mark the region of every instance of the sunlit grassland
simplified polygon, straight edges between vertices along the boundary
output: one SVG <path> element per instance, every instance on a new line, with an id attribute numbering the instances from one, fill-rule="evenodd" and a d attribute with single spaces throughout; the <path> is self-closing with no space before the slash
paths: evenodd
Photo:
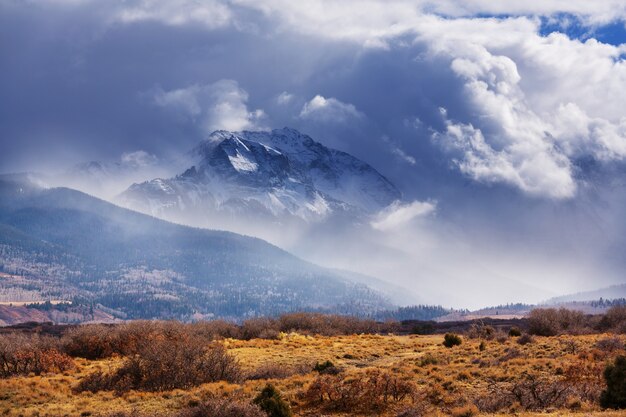
<path id="1" fill-rule="evenodd" d="M 553 378 L 575 365 L 584 365 L 599 374 L 612 356 L 597 349 L 596 342 L 610 335 L 594 335 L 547 337 L 536 337 L 532 343 L 521 345 L 513 338 L 485 341 L 481 352 L 479 339 L 465 339 L 462 345 L 449 349 L 442 345 L 443 335 L 420 336 L 368 335 L 337 336 L 333 337 L 281 334 L 278 340 L 253 339 L 249 341 L 230 339 L 222 341 L 228 351 L 237 358 L 245 372 L 252 373 L 258 369 L 269 365 L 287 369 L 304 369 L 306 373 L 298 373 L 271 381 L 291 404 L 296 415 L 320 415 L 319 410 L 304 401 L 301 395 L 318 375 L 312 369 L 315 363 L 330 360 L 348 376 L 374 369 L 388 371 L 414 383 L 419 391 L 428 392 L 438 389 L 442 394 L 441 404 L 432 408 L 431 415 L 447 415 L 459 401 L 487 393 L 491 381 L 514 381 L 526 372 Z M 96 371 L 112 371 L 121 365 L 121 357 L 99 360 L 76 359 L 75 369 L 59 374 L 21 376 L 0 380 L 0 414 L 11 416 L 61 416 L 96 415 L 120 410 L 154 413 L 178 410 L 214 396 L 233 396 L 252 399 L 268 381 L 263 379 L 246 381 L 240 384 L 222 382 L 206 384 L 192 389 L 152 393 L 133 391 L 119 395 L 105 391 L 94 393 L 86 392 L 75 394 L 72 389 L 82 377 Z M 602 411 L 597 404 L 573 401 L 569 407 L 536 414 L 515 410 L 517 416 L 552 415 L 616 416 L 625 414 L 615 411 Z M 394 416 L 402 406 L 410 405 L 413 399 L 406 399 L 400 404 L 394 404 L 381 414 L 371 414 Z M 601 378 L 596 374 L 583 377 Z M 332 415 L 349 415 L 344 412 Z"/>

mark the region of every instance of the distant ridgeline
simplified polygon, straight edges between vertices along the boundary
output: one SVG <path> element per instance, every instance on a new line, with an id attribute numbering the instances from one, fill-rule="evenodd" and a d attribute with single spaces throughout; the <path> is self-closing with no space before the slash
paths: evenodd
<path id="1" fill-rule="evenodd" d="M 608 308 L 618 306 L 625 306 L 626 304 L 626 298 L 621 298 L 610 300 L 608 300 L 601 298 L 599 300 L 591 301 L 588 303 L 593 307 L 604 307 Z"/>
<path id="2" fill-rule="evenodd" d="M 374 318 L 381 321 L 388 320 L 395 320 L 399 321 L 408 320 L 412 320 L 429 321 L 449 314 L 455 312 L 460 312 L 460 310 L 447 309 L 441 306 L 418 305 L 414 306 L 399 307 L 397 309 L 380 311 L 374 314 Z"/>

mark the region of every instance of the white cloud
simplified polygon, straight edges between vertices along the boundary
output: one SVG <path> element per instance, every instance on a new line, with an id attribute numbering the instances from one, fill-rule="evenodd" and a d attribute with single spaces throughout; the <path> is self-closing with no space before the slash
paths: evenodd
<path id="1" fill-rule="evenodd" d="M 286 105 L 290 103 L 294 98 L 294 95 L 285 91 L 281 93 L 276 97 L 276 102 L 281 105 Z"/>
<path id="2" fill-rule="evenodd" d="M 443 114 L 447 122 L 447 130 L 435 136 L 440 141 L 462 151 L 458 165 L 464 173 L 477 180 L 487 182 L 503 182 L 514 185 L 531 194 L 556 198 L 571 198 L 577 190 L 572 167 L 574 159 L 583 156 L 592 156 L 600 160 L 623 159 L 626 155 L 626 123 L 621 111 L 626 105 L 626 97 L 616 92 L 626 88 L 626 64 L 620 58 L 623 49 L 591 40 L 583 43 L 558 34 L 542 37 L 530 21 L 523 19 L 499 21 L 465 20 L 442 23 L 430 32 L 419 35 L 419 40 L 426 43 L 433 55 L 448 58 L 452 72 L 463 81 L 470 118 L 466 123 L 453 123 Z"/>
<path id="3" fill-rule="evenodd" d="M 226 26 L 233 20 L 233 14 L 231 8 L 225 2 L 209 0 L 198 1 L 194 0 L 136 0 L 123 2 L 123 5 L 115 10 L 112 19 L 118 21 L 125 23 L 130 23 L 144 21 L 156 21 L 173 26 L 178 26 L 188 24 L 198 24 L 206 27 L 210 29 L 214 29 Z"/>
<path id="4" fill-rule="evenodd" d="M 447 130 L 443 133 L 436 133 L 433 138 L 438 141 L 444 141 L 443 146 L 448 146 L 460 151 L 461 155 L 460 159 L 454 161 L 461 171 L 475 180 L 488 183 L 503 182 L 517 187 L 530 194 L 555 198 L 566 198 L 571 197 L 575 194 L 576 186 L 572 176 L 569 159 L 549 148 L 548 144 L 538 141 L 534 143 L 514 142 L 507 145 L 500 150 L 494 150 L 486 141 L 482 132 L 471 125 L 457 124 L 447 121 Z"/>
<path id="5" fill-rule="evenodd" d="M 416 165 L 416 159 L 410 155 L 405 152 L 405 151 L 398 147 L 391 147 L 391 152 L 401 160 L 411 165 Z"/>
<path id="6" fill-rule="evenodd" d="M 397 158 L 402 161 L 411 165 L 416 165 L 417 162 L 415 158 L 408 154 L 401 148 L 387 135 L 383 135 L 381 138 L 383 142 L 385 142 L 389 148 L 391 153 Z M 419 127 L 420 125 L 416 123 L 420 121 L 417 117 L 413 122 L 413 126 Z M 405 126 L 410 122 L 406 119 L 404 120 Z"/>
<path id="7" fill-rule="evenodd" d="M 537 16 L 555 17 L 564 14 L 573 14 L 589 25 L 597 25 L 626 18 L 626 4 L 621 0 L 605 0 L 601 1 L 573 0 L 565 2 L 560 0 L 501 2 L 489 0 L 397 0 L 393 1 L 371 0 L 346 1 L 306 0 L 296 2 L 289 0 L 266 0 L 262 2 L 251 0 L 235 0 L 236 4 L 259 10 L 269 17 L 276 17 L 281 31 L 293 31 L 309 35 L 345 41 L 356 41 L 367 47 L 379 47 L 386 48 L 390 39 L 403 34 L 420 32 L 437 15 L 452 18 L 472 17 L 478 15 Z"/>
<path id="8" fill-rule="evenodd" d="M 131 152 L 126 152 L 121 155 L 121 160 L 122 164 L 130 167 L 137 168 L 149 166 L 154 165 L 158 162 L 158 158 L 154 155 L 142 150 Z"/>
<path id="9" fill-rule="evenodd" d="M 388 231 L 400 228 L 401 226 L 405 226 L 416 218 L 425 216 L 434 212 L 436 208 L 436 204 L 432 202 L 427 202 L 413 201 L 415 202 L 404 204 L 399 202 L 395 202 L 391 205 L 379 213 L 376 217 L 370 224 L 374 229 L 382 231 Z"/>
<path id="10" fill-rule="evenodd" d="M 397 35 L 413 31 L 420 26 L 425 15 L 437 15 L 452 18 L 471 17 L 479 15 L 544 16 L 563 20 L 562 14 L 574 15 L 590 26 L 603 24 L 626 18 L 626 4 L 621 0 L 600 0 L 596 1 L 582 0 L 503 1 L 481 0 L 346 0 L 342 1 L 320 0 L 263 0 L 127 0 L 100 8 L 100 12 L 108 24 L 154 21 L 169 25 L 196 24 L 211 30 L 231 25 L 237 28 L 249 27 L 250 10 L 258 11 L 271 18 L 276 18 L 277 31 L 292 31 L 327 38 L 356 41 L 370 47 L 386 47 L 386 40 Z M 49 0 L 49 4 L 64 7 L 99 6 L 99 0 Z"/>
<path id="11" fill-rule="evenodd" d="M 158 105 L 179 111 L 186 115 L 208 132 L 216 130 L 228 130 L 232 131 L 260 129 L 265 129 L 263 122 L 266 116 L 263 110 L 259 109 L 250 111 L 247 106 L 248 93 L 240 87 L 235 80 L 221 80 L 212 84 L 200 85 L 196 84 L 185 88 L 168 91 L 164 91 L 159 88 L 153 96 L 154 102 Z"/>
<path id="12" fill-rule="evenodd" d="M 365 116 L 362 113 L 358 111 L 354 105 L 348 103 L 344 103 L 334 98 L 326 98 L 320 95 L 317 95 L 304 105 L 300 113 L 300 118 L 326 122 L 344 122 L 353 119 L 359 119 Z"/>

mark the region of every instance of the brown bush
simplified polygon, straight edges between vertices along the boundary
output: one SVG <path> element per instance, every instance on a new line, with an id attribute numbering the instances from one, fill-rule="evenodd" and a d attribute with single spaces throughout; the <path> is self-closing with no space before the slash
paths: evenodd
<path id="1" fill-rule="evenodd" d="M 604 384 L 603 376 L 604 364 L 599 362 L 584 361 L 578 360 L 566 368 L 564 372 L 564 382 L 568 384 L 571 388 L 572 396 L 579 400 L 595 403 L 599 401 Z"/>
<path id="2" fill-rule="evenodd" d="M 255 380 L 264 379 L 282 379 L 287 378 L 293 375 L 303 375 L 311 372 L 313 365 L 308 363 L 299 365 L 291 366 L 280 365 L 280 364 L 269 363 L 260 366 L 247 375 L 245 379 Z"/>
<path id="3" fill-rule="evenodd" d="M 602 318 L 598 324 L 598 329 L 602 331 L 612 331 L 616 333 L 626 333 L 626 306 L 615 306 L 610 308 Z"/>
<path id="4" fill-rule="evenodd" d="M 532 336 L 528 334 L 524 334 L 517 339 L 517 343 L 521 345 L 526 345 L 532 343 L 534 343 L 534 340 Z"/>
<path id="5" fill-rule="evenodd" d="M 234 323 L 223 320 L 214 320 L 212 321 L 202 321 L 196 322 L 190 325 L 190 329 L 194 334 L 213 340 L 226 338 L 241 339 L 241 328 Z"/>
<path id="6" fill-rule="evenodd" d="M 481 412 L 494 413 L 506 409 L 511 409 L 516 404 L 528 411 L 541 411 L 550 408 L 559 408 L 564 406 L 571 397 L 579 394 L 573 382 L 562 378 L 553 378 L 526 373 L 520 379 L 510 382 L 491 381 L 486 393 L 474 399 L 475 404 Z"/>
<path id="7" fill-rule="evenodd" d="M 37 375 L 49 372 L 63 372 L 74 367 L 74 362 L 70 357 L 59 350 L 57 340 L 47 337 L 42 337 L 38 335 L 12 334 L 0 335 L 0 377 L 6 378 L 17 375 L 26 375 L 33 373 Z"/>
<path id="8" fill-rule="evenodd" d="M 607 353 L 611 353 L 617 351 L 623 350 L 625 347 L 624 342 L 618 337 L 609 337 L 598 340 L 595 344 L 595 347 L 600 350 Z"/>
<path id="9" fill-rule="evenodd" d="M 380 325 L 373 320 L 361 319 L 355 317 L 314 313 L 291 313 L 282 315 L 279 319 L 279 327 L 281 331 L 286 332 L 294 331 L 309 334 L 316 334 L 328 336 L 358 334 L 366 334 L 379 332 L 384 330 L 383 327 L 389 327 L 393 324 Z"/>
<path id="10" fill-rule="evenodd" d="M 255 318 L 244 321 L 241 328 L 241 335 L 242 339 L 247 340 L 258 338 L 262 336 L 273 339 L 277 337 L 280 331 L 279 323 L 275 319 L 269 318 Z"/>
<path id="11" fill-rule="evenodd" d="M 371 412 L 384 410 L 392 403 L 397 403 L 414 394 L 415 388 L 411 382 L 399 378 L 387 372 L 372 371 L 361 374 L 347 376 L 339 375 L 320 375 L 309 387 L 302 397 L 311 405 L 318 405 L 327 410 L 356 412 L 360 411 Z"/>
<path id="12" fill-rule="evenodd" d="M 136 411 L 130 412 L 123 411 L 100 415 L 100 417 L 268 417 L 265 413 L 261 411 L 259 407 L 250 403 L 234 399 L 209 399 L 201 404 L 191 407 L 186 408 L 176 412 L 163 414 L 141 414 Z"/>
<path id="13" fill-rule="evenodd" d="M 532 411 L 544 410 L 550 407 L 560 408 L 567 402 L 568 396 L 571 392 L 571 385 L 559 380 L 555 380 L 530 374 L 526 374 L 522 379 L 513 385 L 510 392 L 521 406 L 527 410 Z"/>
<path id="14" fill-rule="evenodd" d="M 456 407 L 451 410 L 451 413 L 452 417 L 471 417 L 475 416 L 480 413 L 478 409 L 475 405 L 471 404 L 472 405 L 468 405 L 460 407 Z"/>
<path id="15" fill-rule="evenodd" d="M 95 373 L 83 378 L 75 388 L 76 392 L 88 391 L 95 392 L 103 390 L 112 390 L 122 393 L 132 389 L 150 391 L 161 391 L 179 388 L 184 389 L 199 385 L 203 383 L 223 380 L 234 382 L 241 380 L 241 370 L 234 358 L 228 354 L 223 346 L 215 343 L 209 344 L 202 338 L 187 337 L 173 340 L 154 340 L 139 349 L 139 353 L 127 359 L 121 368 L 110 374 Z"/>
<path id="16" fill-rule="evenodd" d="M 112 326 L 107 326 L 98 324 L 92 325 L 84 325 L 73 328 L 67 331 L 62 340 L 64 351 L 71 356 L 89 359 L 98 359 L 112 356 L 115 353 L 120 353 L 119 339 L 115 330 Z"/>
<path id="17" fill-rule="evenodd" d="M 174 321 L 152 321 L 139 320 L 115 325 L 94 324 L 78 326 L 67 331 L 62 338 L 62 342 L 65 352 L 72 356 L 83 357 L 89 359 L 99 359 L 109 357 L 116 354 L 125 356 L 137 354 L 144 345 L 151 343 L 151 341 L 164 339 L 174 341 L 187 339 L 191 337 L 202 339 L 207 343 L 217 339 L 242 337 L 242 329 L 235 324 L 220 320 L 199 322 L 191 324 L 186 324 Z"/>
<path id="18" fill-rule="evenodd" d="M 558 309 L 550 308 L 535 309 L 530 312 L 528 317 L 529 333 L 544 336 L 552 336 L 565 333 L 570 334 L 580 334 L 588 331 L 588 324 L 584 314 L 579 311 L 570 310 L 563 308 Z"/>
<path id="19" fill-rule="evenodd" d="M 250 403 L 225 399 L 216 399 L 204 403 L 196 407 L 186 409 L 177 413 L 173 417 L 257 417 L 268 417 L 258 406 Z"/>
<path id="20" fill-rule="evenodd" d="M 420 402 L 413 405 L 402 409 L 397 413 L 395 417 L 425 417 L 433 414 L 430 407 L 424 402 Z"/>
<path id="21" fill-rule="evenodd" d="M 481 320 L 479 322 L 471 324 L 469 329 L 466 333 L 466 336 L 471 339 L 476 339 L 491 340 L 495 338 L 496 332 L 495 328 L 489 325 L 484 324 Z"/>

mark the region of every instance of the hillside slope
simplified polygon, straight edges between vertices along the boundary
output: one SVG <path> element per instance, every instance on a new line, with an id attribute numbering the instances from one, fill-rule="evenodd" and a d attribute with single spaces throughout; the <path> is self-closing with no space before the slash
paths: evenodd
<path id="1" fill-rule="evenodd" d="M 40 189 L 23 178 L 0 178 L 0 270 L 14 277 L 0 280 L 0 296 L 5 300 L 18 297 L 29 299 L 67 299 L 106 306 L 123 318 L 154 317 L 198 318 L 208 316 L 241 317 L 303 309 L 315 309 L 335 311 L 364 312 L 387 305 L 385 298 L 364 285 L 354 283 L 331 271 L 306 262 L 262 240 L 225 232 L 198 229 L 177 225 L 122 208 L 73 190 L 64 188 Z"/>

